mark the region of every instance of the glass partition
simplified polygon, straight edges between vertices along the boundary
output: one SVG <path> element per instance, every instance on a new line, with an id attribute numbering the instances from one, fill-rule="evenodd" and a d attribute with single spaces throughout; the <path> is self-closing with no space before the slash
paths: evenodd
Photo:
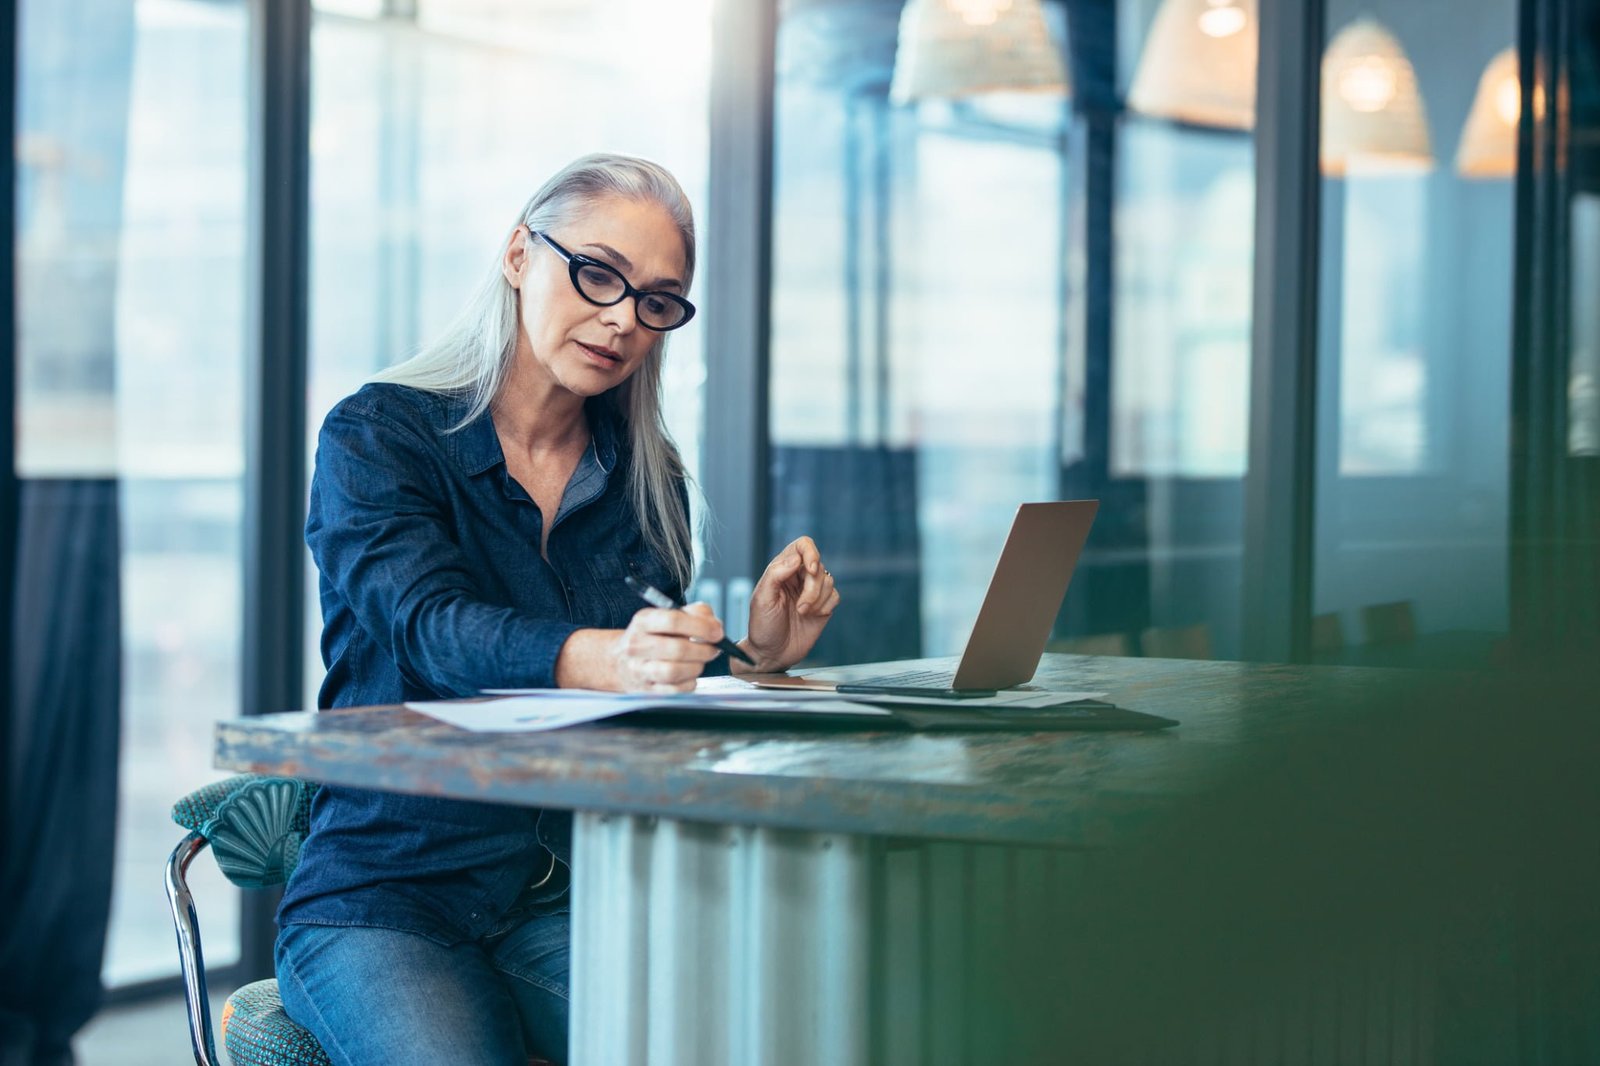
<path id="1" fill-rule="evenodd" d="M 1520 104 L 1515 57 L 1517 10 L 1513 1 L 1329 4 L 1322 74 L 1322 218 L 1314 596 L 1316 656 L 1329 661 L 1473 667 L 1492 660 L 1508 627 L 1511 369 L 1514 271 L 1516 135 Z"/>
<path id="2" fill-rule="evenodd" d="M 1173 112 L 1183 86 L 1156 86 L 1136 113 L 1127 99 L 1136 70 L 1212 63 L 1198 19 L 1221 6 L 1234 12 L 1230 49 L 1254 93 L 1254 5 L 1165 3 L 843 4 L 792 0 L 779 8 L 770 413 L 773 551 L 800 532 L 816 536 L 846 600 L 814 654 L 821 663 L 957 654 L 962 648 L 1017 504 L 1030 500 L 1099 497 L 1103 506 L 1055 630 L 1057 649 L 1210 657 L 1235 653 L 1248 386 L 1253 189 L 1252 100 L 1231 112 L 1198 116 Z"/>

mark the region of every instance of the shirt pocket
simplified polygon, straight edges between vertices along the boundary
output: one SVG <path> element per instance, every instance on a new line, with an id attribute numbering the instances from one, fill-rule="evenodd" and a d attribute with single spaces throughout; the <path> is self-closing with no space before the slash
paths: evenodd
<path id="1" fill-rule="evenodd" d="M 630 576 L 677 598 L 681 591 L 676 580 L 667 568 L 651 553 L 643 551 L 596 553 L 589 558 L 589 567 L 597 582 L 619 585 L 626 589 L 624 578 Z M 630 593 L 631 598 L 637 602 L 637 596 Z"/>
<path id="2" fill-rule="evenodd" d="M 588 586 L 576 590 L 576 605 L 585 623 L 605 627 L 625 628 L 636 613 L 647 606 L 639 594 L 629 587 L 623 579 L 629 575 L 674 597 L 679 591 L 669 572 L 647 553 L 625 552 L 598 552 L 588 557 L 587 564 L 593 579 Z"/>

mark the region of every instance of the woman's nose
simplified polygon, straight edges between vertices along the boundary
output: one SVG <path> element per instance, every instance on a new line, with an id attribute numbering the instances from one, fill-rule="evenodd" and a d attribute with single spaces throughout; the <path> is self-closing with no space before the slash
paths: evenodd
<path id="1" fill-rule="evenodd" d="M 624 334 L 632 332 L 637 325 L 636 297 L 627 296 L 617 303 L 601 308 L 601 321 Z"/>

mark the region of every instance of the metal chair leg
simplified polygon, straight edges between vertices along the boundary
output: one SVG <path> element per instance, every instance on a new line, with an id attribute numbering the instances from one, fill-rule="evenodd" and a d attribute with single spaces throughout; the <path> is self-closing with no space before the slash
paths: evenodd
<path id="1" fill-rule="evenodd" d="M 178 943 L 191 1037 L 197 1066 L 219 1066 L 213 1034 L 198 920 L 186 877 L 189 864 L 209 843 L 198 832 L 192 832 L 181 841 L 170 856 L 166 869 L 165 883 Z"/>

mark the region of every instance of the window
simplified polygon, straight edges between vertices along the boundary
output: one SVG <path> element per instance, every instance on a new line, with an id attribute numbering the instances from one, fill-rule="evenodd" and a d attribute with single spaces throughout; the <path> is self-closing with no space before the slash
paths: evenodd
<path id="1" fill-rule="evenodd" d="M 1065 109 L 1061 88 L 1035 97 L 997 91 L 955 101 L 889 100 L 899 18 L 892 7 L 793 4 L 779 27 L 770 419 L 774 464 L 771 550 L 802 533 L 814 535 L 854 606 L 831 623 L 816 651 L 818 659 L 881 658 L 959 652 L 1018 502 L 1056 496 L 1065 395 L 1063 342 Z M 1058 65 L 1062 27 L 1047 35 L 1039 42 Z"/>
<path id="2" fill-rule="evenodd" d="M 179 796 L 220 774 L 212 769 L 212 722 L 238 713 L 244 408 L 242 396 L 246 158 L 246 17 L 243 3 L 176 1 L 27 0 L 22 6 L 18 96 L 19 474 L 24 477 L 113 483 L 120 520 L 122 754 L 113 907 L 103 978 L 114 986 L 177 972 L 169 914 L 157 886 L 178 832 L 166 813 Z M 207 962 L 220 966 L 238 957 L 237 895 L 210 864 L 196 864 L 196 893 L 203 896 Z"/>
<path id="3" fill-rule="evenodd" d="M 1241 478 L 1246 471 L 1254 217 L 1254 157 L 1249 131 L 1196 129 L 1130 113 L 1121 124 L 1117 178 L 1112 394 L 1111 473 L 1117 477 Z"/>
<path id="4" fill-rule="evenodd" d="M 444 327 L 497 258 L 523 203 L 558 167 L 590 151 L 619 151 L 651 158 L 672 170 L 695 205 L 698 233 L 705 234 L 708 151 L 709 0 L 667 5 L 637 0 L 524 4 L 477 0 L 422 1 L 413 15 L 385 14 L 385 5 L 318 2 L 313 29 L 309 427 L 312 443 L 327 411 L 377 370 L 405 359 Z M 698 469 L 704 365 L 702 321 L 692 321 L 668 340 L 664 378 L 667 421 L 692 474 Z M 322 674 L 314 568 L 308 562 L 307 705 L 312 705 Z M 707 265 L 702 255 L 696 275 L 703 280 Z"/>
<path id="5" fill-rule="evenodd" d="M 1314 610 L 1351 650 L 1323 649 L 1358 661 L 1475 667 L 1489 661 L 1492 642 L 1508 628 L 1511 366 L 1513 291 L 1517 9 L 1512 0 L 1476 0 L 1465 8 L 1456 3 L 1333 3 L 1328 7 L 1323 65 L 1322 206 Z M 1441 36 L 1441 18 L 1461 31 Z"/>
<path id="6" fill-rule="evenodd" d="M 772 549 L 803 532 L 816 536 L 853 607 L 830 624 L 815 652 L 825 662 L 959 653 L 1017 504 L 1030 500 L 1094 496 L 1103 506 L 1056 629 L 1065 650 L 1079 637 L 1136 654 L 1149 628 L 1207 624 L 1214 653 L 1235 650 L 1247 417 L 1254 192 L 1251 116 L 1201 123 L 1162 111 L 1160 94 L 1146 94 L 1147 112 L 1127 112 L 1122 97 L 1141 64 L 1177 65 L 1197 46 L 1192 17 L 1155 41 L 1156 3 L 1125 3 L 1112 19 L 1102 4 L 1002 4 L 992 22 L 960 19 L 953 5 L 925 4 L 912 19 L 897 5 L 785 4 L 779 26 L 771 364 Z M 935 41 L 955 36 L 968 56 L 1005 51 L 993 70 L 941 57 Z M 1228 32 L 1250 46 L 1235 58 L 1253 92 L 1255 26 L 1248 16 Z"/>

